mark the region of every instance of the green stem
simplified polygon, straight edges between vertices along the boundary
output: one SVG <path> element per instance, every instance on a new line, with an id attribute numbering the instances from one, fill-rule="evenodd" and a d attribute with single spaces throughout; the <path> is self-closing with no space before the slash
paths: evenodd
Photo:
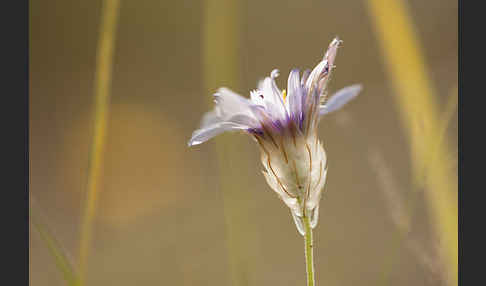
<path id="1" fill-rule="evenodd" d="M 314 271 L 313 250 L 312 233 L 312 229 L 310 225 L 310 220 L 308 216 L 304 216 L 303 218 L 305 230 L 305 236 L 304 234 L 305 244 L 305 254 L 306 262 L 307 282 L 307 286 L 315 286 Z"/>

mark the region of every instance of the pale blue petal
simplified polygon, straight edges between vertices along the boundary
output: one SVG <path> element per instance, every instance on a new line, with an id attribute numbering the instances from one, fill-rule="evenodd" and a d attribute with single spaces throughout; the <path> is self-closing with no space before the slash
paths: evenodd
<path id="1" fill-rule="evenodd" d="M 223 123 L 218 123 L 208 127 L 194 131 L 191 138 L 188 143 L 188 146 L 192 146 L 197 145 L 203 143 L 212 138 L 226 131 L 237 130 L 247 129 L 249 127 L 242 125 L 229 122 L 221 122 Z"/>
<path id="2" fill-rule="evenodd" d="M 362 84 L 356 84 L 351 86 L 346 87 L 338 91 L 327 101 L 325 105 L 321 106 L 319 111 L 319 115 L 323 115 L 334 111 L 340 109 L 344 105 L 357 96 L 362 89 Z"/>
<path id="3" fill-rule="evenodd" d="M 301 81 L 301 85 L 304 86 L 311 72 L 311 70 L 310 69 L 306 69 L 306 71 L 305 69 L 302 75 Z"/>
<path id="4" fill-rule="evenodd" d="M 321 60 L 312 71 L 306 81 L 305 85 L 308 91 L 309 90 L 310 90 L 312 86 L 316 85 L 318 83 L 319 79 L 326 75 L 328 72 L 328 64 L 327 60 Z"/>
<path id="5" fill-rule="evenodd" d="M 301 85 L 299 74 L 299 69 L 294 69 L 289 73 L 288 84 L 287 88 L 288 92 L 287 99 L 289 103 L 289 109 L 290 113 L 293 118 L 299 118 L 301 111 L 302 98 L 304 91 Z"/>

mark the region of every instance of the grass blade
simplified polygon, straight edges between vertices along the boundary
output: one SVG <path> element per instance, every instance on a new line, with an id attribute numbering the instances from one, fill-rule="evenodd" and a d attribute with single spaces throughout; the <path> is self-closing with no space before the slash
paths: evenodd
<path id="1" fill-rule="evenodd" d="M 242 184 L 248 177 L 247 170 L 251 170 L 249 156 L 247 152 L 247 142 L 229 136 L 221 135 L 214 142 L 220 180 L 219 185 L 223 201 L 223 214 L 225 225 L 225 241 L 227 249 L 230 285 L 239 286 L 252 284 L 257 270 L 255 265 L 259 252 L 259 243 L 258 232 L 254 223 L 259 220 L 251 214 L 251 206 L 253 199 L 246 185 Z M 242 25 L 241 13 L 243 1 L 235 0 L 224 1 L 212 0 L 204 0 L 202 39 L 203 72 L 205 91 L 203 96 L 209 100 L 218 87 L 226 86 L 238 92 L 241 87 L 241 64 L 240 60 L 241 48 L 240 42 Z"/>
<path id="2" fill-rule="evenodd" d="M 34 227 L 38 232 L 40 236 L 45 243 L 50 253 L 53 257 L 56 265 L 63 275 L 64 278 L 69 286 L 74 286 L 78 285 L 78 276 L 75 270 L 71 261 L 68 257 L 64 249 L 47 226 L 40 218 L 40 215 L 36 214 L 31 207 L 30 210 L 30 218 L 31 222 Z"/>
<path id="3" fill-rule="evenodd" d="M 382 49 L 387 70 L 397 95 L 396 97 L 403 123 L 407 131 L 411 148 L 414 178 L 416 184 L 424 186 L 426 202 L 430 210 L 431 216 L 431 222 L 438 236 L 442 243 L 441 254 L 449 276 L 447 281 L 452 285 L 458 285 L 458 228 L 457 183 L 454 179 L 454 175 L 450 171 L 451 159 L 447 144 L 436 144 L 441 141 L 441 128 L 439 110 L 436 95 L 428 75 L 417 36 L 415 32 L 405 3 L 401 0 L 368 0 L 369 15 Z"/>
<path id="4" fill-rule="evenodd" d="M 79 250 L 79 271 L 81 284 L 83 284 L 89 252 L 91 246 L 93 222 L 96 214 L 97 201 L 99 190 L 99 179 L 101 175 L 103 160 L 103 155 L 106 133 L 106 129 L 109 110 L 109 103 L 111 87 L 113 52 L 115 44 L 116 29 L 119 13 L 119 0 L 106 0 L 102 2 L 101 24 L 98 42 L 96 64 L 95 85 L 95 109 L 94 130 L 93 139 L 90 151 L 87 184 L 87 191 L 81 225 L 81 234 Z"/>

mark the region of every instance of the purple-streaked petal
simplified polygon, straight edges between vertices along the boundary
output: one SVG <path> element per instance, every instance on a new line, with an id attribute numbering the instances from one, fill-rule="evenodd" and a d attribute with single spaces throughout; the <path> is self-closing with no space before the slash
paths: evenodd
<path id="1" fill-rule="evenodd" d="M 272 118 L 266 109 L 261 106 L 257 105 L 254 105 L 250 107 L 256 119 L 259 123 L 259 127 L 257 128 L 261 128 L 263 123 L 266 127 L 273 129 L 272 130 L 272 131 L 277 132 L 281 132 L 284 127 L 284 125 L 286 122 L 285 120 Z"/>
<path id="2" fill-rule="evenodd" d="M 307 79 L 305 86 L 306 86 L 307 90 L 311 90 L 311 88 L 317 84 L 319 80 L 326 76 L 329 70 L 329 66 L 327 60 L 323 59 L 325 60 L 320 61 L 312 71 Z"/>
<path id="3" fill-rule="evenodd" d="M 336 37 L 330 44 L 322 60 L 318 63 L 309 76 L 306 81 L 306 87 L 308 91 L 314 88 L 317 88 L 319 97 L 323 93 L 328 79 L 332 69 L 334 68 L 334 63 L 337 51 L 337 49 L 342 41 Z"/>
<path id="4" fill-rule="evenodd" d="M 302 101 L 302 97 L 304 93 L 300 80 L 299 75 L 299 69 L 294 69 L 289 73 L 288 83 L 287 87 L 288 91 L 287 99 L 289 103 L 289 111 L 291 118 L 295 119 L 300 117 Z"/>
<path id="5" fill-rule="evenodd" d="M 301 120 L 303 120 L 304 114 L 304 108 L 306 104 L 307 93 L 310 91 L 306 88 L 306 83 L 310 75 L 311 71 L 310 69 L 305 69 L 302 75 L 301 81 L 301 85 L 303 88 L 304 89 L 301 102 Z"/>
<path id="6" fill-rule="evenodd" d="M 301 81 L 301 85 L 304 86 L 311 72 L 311 70 L 310 69 L 306 69 L 306 71 L 305 69 L 302 75 Z"/>
<path id="7" fill-rule="evenodd" d="M 348 102 L 357 96 L 362 89 L 362 85 L 356 84 L 344 88 L 338 91 L 332 96 L 330 98 L 324 105 L 320 107 L 319 115 L 323 115 L 334 111 L 339 109 Z"/>

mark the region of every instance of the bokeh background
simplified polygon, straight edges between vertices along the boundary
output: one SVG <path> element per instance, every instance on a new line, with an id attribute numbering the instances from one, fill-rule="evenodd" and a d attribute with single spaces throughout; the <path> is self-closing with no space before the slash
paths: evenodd
<path id="1" fill-rule="evenodd" d="M 122 1 L 116 31 L 110 101 L 102 170 L 85 282 L 91 285 L 305 285 L 304 244 L 294 225 L 288 209 L 267 186 L 261 172 L 258 148 L 247 135 L 225 133 L 202 145 L 188 148 L 187 141 L 204 113 L 212 107 L 211 93 L 223 84 L 246 96 L 259 80 L 274 68 L 280 68 L 279 86 L 284 89 L 290 68 L 313 68 L 323 55 L 330 41 L 337 35 L 345 42 L 338 52 L 335 71 L 330 86 L 331 92 L 354 83 L 363 83 L 363 94 L 340 111 L 327 116 L 321 122 L 319 133 L 328 154 L 329 170 L 318 225 L 314 232 L 317 285 L 445 285 L 445 269 L 437 249 L 440 245 L 423 188 L 414 188 L 409 137 L 402 121 L 390 73 L 368 1 L 232 1 L 230 5 L 221 1 Z M 76 269 L 81 234 L 80 227 L 85 204 L 90 150 L 94 129 L 96 51 L 102 16 L 102 1 L 34 0 L 30 5 L 30 194 L 51 233 L 59 242 Z M 403 1 L 413 27 L 441 115 L 457 102 L 458 42 L 457 0 Z M 30 240 L 30 285 L 67 285 L 45 242 L 32 226 Z M 442 122 L 446 122 L 444 139 L 453 162 L 448 171 L 457 177 L 457 106 Z"/>

